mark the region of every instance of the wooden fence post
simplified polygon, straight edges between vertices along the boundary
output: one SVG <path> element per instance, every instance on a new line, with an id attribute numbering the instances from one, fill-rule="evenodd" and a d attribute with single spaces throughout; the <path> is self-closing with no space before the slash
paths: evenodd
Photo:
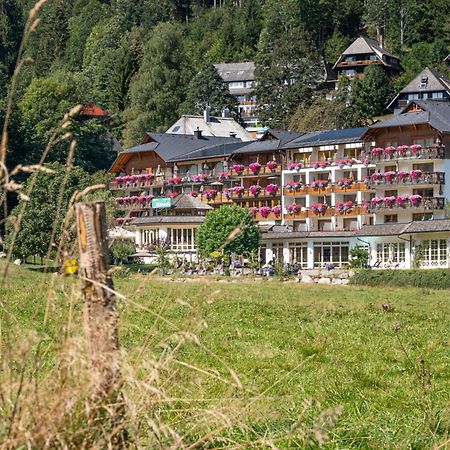
<path id="1" fill-rule="evenodd" d="M 103 202 L 76 203 L 76 211 L 79 248 L 79 275 L 82 285 L 82 294 L 84 305 L 84 324 L 87 341 L 92 381 L 93 393 L 91 400 L 95 403 L 105 400 L 113 404 L 120 400 L 120 355 L 118 333 L 118 316 L 116 308 L 116 301 L 111 277 L 108 271 L 109 267 L 109 253 L 107 241 L 105 206 Z"/>

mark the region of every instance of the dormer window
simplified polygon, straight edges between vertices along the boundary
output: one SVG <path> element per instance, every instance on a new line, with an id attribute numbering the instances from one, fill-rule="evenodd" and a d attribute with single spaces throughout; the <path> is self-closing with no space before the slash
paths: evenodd
<path id="1" fill-rule="evenodd" d="M 423 87 L 427 87 L 428 81 L 428 77 L 426 76 L 422 76 L 421 78 L 421 82 L 420 87 L 425 88 Z"/>

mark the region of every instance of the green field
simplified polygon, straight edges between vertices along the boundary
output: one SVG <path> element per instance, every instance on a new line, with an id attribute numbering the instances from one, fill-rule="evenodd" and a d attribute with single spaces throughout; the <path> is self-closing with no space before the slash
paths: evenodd
<path id="1" fill-rule="evenodd" d="M 234 283 L 207 280 L 184 282 L 133 275 L 115 280 L 116 289 L 128 298 L 120 302 L 120 337 L 124 352 L 125 389 L 138 427 L 132 428 L 131 434 L 140 448 L 168 448 L 170 430 L 181 437 L 186 448 L 269 448 L 269 442 L 279 448 L 317 448 L 321 442 L 326 449 L 421 449 L 449 447 L 450 400 L 450 293 L 442 290 L 301 285 L 293 282 L 265 281 L 241 281 Z M 0 290 L 8 314 L 3 313 L 2 330 L 5 326 L 5 317 L 13 317 L 18 320 L 8 321 L 12 338 L 18 342 L 33 329 L 46 338 L 40 343 L 43 361 L 36 376 L 42 380 L 55 364 L 55 357 L 66 336 L 78 336 L 81 331 L 81 307 L 77 298 L 73 306 L 72 327 L 67 331 L 72 288 L 71 279 L 14 268 L 6 286 Z M 52 279 L 56 288 L 48 301 L 47 290 Z M 154 429 L 153 422 L 158 422 L 159 437 Z"/>

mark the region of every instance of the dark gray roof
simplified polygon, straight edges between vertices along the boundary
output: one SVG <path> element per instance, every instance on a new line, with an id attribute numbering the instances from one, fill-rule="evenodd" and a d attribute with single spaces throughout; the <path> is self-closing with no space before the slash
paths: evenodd
<path id="1" fill-rule="evenodd" d="M 178 210 L 184 209 L 205 210 L 209 210 L 213 209 L 212 207 L 203 202 L 199 199 L 188 194 L 181 194 L 173 199 L 172 204 L 172 208 Z"/>
<path id="2" fill-rule="evenodd" d="M 308 147 L 318 145 L 325 145 L 345 143 L 353 143 L 363 141 L 362 137 L 368 129 L 365 126 L 360 128 L 353 128 L 338 130 L 316 131 L 318 132 L 307 133 L 291 141 L 283 146 L 283 148 L 297 148 Z"/>
<path id="3" fill-rule="evenodd" d="M 223 143 L 205 147 L 177 156 L 177 157 L 168 159 L 167 162 L 172 162 L 192 160 L 217 157 L 226 157 L 230 156 L 233 152 L 247 145 L 247 142 L 233 142 L 231 143 Z"/>
<path id="4" fill-rule="evenodd" d="M 395 56 L 382 47 L 380 45 L 377 41 L 366 37 L 359 37 L 341 54 L 346 56 L 351 55 L 361 54 L 374 53 L 378 56 L 384 55 L 399 59 Z"/>
<path id="5" fill-rule="evenodd" d="M 127 226 L 140 225 L 147 225 L 170 224 L 201 224 L 204 220 L 204 216 L 150 216 L 146 217 L 139 217 L 131 221 Z"/>
<path id="6" fill-rule="evenodd" d="M 303 135 L 305 133 L 297 132 L 292 132 L 280 130 L 271 130 L 266 131 L 260 139 L 260 140 L 252 142 L 240 148 L 233 152 L 233 154 L 256 153 L 266 152 L 279 150 L 285 145 L 295 139 Z"/>
<path id="7" fill-rule="evenodd" d="M 437 92 L 447 92 L 450 96 L 450 80 L 446 77 L 434 69 L 427 68 L 423 70 L 406 86 L 398 93 L 388 106 L 389 109 L 398 98 L 410 93 Z M 422 83 L 422 78 L 424 77 L 428 78 L 426 83 Z"/>
<path id="8" fill-rule="evenodd" d="M 387 236 L 407 234 L 433 232 L 450 231 L 450 220 L 446 219 L 438 219 L 440 220 L 419 221 L 415 221 L 407 223 L 397 223 L 373 225 L 368 225 L 357 231 L 357 235 L 366 237 L 375 236 Z"/>
<path id="9" fill-rule="evenodd" d="M 210 147 L 218 144 L 231 143 L 243 143 L 240 139 L 229 137 L 203 136 L 199 139 L 197 139 L 191 134 L 157 133 L 150 132 L 146 135 L 152 139 L 152 141 L 145 144 L 139 145 L 123 151 L 122 153 L 128 153 L 143 152 L 153 150 L 164 160 L 167 161 L 174 159 L 182 155 L 191 153 L 205 147 Z"/>
<path id="10" fill-rule="evenodd" d="M 226 82 L 239 81 L 251 81 L 255 80 L 255 63 L 250 61 L 251 62 L 233 63 L 223 63 L 215 64 L 214 66 L 223 80 Z"/>
<path id="11" fill-rule="evenodd" d="M 369 130 L 375 129 L 411 125 L 428 124 L 439 131 L 446 133 L 450 133 L 450 102 L 439 100 L 413 100 L 401 113 L 388 120 L 379 122 L 369 127 Z M 417 112 L 408 112 L 406 111 L 413 103 L 420 107 L 423 111 Z"/>

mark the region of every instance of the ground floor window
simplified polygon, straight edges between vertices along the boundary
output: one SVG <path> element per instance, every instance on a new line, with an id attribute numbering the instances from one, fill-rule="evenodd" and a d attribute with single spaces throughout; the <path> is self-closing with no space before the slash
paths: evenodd
<path id="1" fill-rule="evenodd" d="M 168 228 L 168 242 L 169 240 L 171 250 L 176 251 L 192 251 L 196 249 L 195 244 L 195 229 L 187 228 Z"/>
<path id="2" fill-rule="evenodd" d="M 145 229 L 141 230 L 141 242 L 143 246 L 150 246 L 155 245 L 158 243 L 159 239 L 159 230 L 157 229 Z"/>
<path id="3" fill-rule="evenodd" d="M 423 213 L 413 213 L 412 218 L 413 221 L 423 221 L 432 220 L 433 218 L 433 213 L 429 212 L 425 212 Z"/>
<path id="4" fill-rule="evenodd" d="M 437 240 L 426 240 L 422 242 L 423 257 L 421 263 L 422 266 L 429 267 L 447 266 L 448 251 L 447 250 L 447 239 L 439 239 Z"/>
<path id="5" fill-rule="evenodd" d="M 340 266 L 348 264 L 349 250 L 349 242 L 314 242 L 314 267 L 323 267 L 328 264 L 334 264 L 332 265 Z"/>
<path id="6" fill-rule="evenodd" d="M 266 263 L 266 245 L 260 245 L 259 250 L 259 260 L 261 265 L 267 264 Z"/>
<path id="7" fill-rule="evenodd" d="M 299 264 L 302 268 L 307 266 L 307 242 L 300 242 L 298 243 L 289 243 L 289 260 L 291 264 Z"/>
<path id="8" fill-rule="evenodd" d="M 283 244 L 281 243 L 275 243 L 277 244 L 272 244 L 272 251 L 273 255 L 272 262 L 276 264 L 283 263 Z"/>
<path id="9" fill-rule="evenodd" d="M 393 264 L 399 264 L 405 262 L 405 243 L 378 243 L 377 246 L 377 259 L 382 265 Z"/>

